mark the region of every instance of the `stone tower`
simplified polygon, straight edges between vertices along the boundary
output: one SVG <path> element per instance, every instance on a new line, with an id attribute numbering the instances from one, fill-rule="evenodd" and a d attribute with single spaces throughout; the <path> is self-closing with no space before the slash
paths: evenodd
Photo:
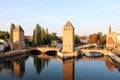
<path id="1" fill-rule="evenodd" d="M 63 52 L 74 52 L 74 28 L 70 21 L 68 21 L 63 28 Z"/>
<path id="2" fill-rule="evenodd" d="M 109 35 L 111 32 L 111 25 L 109 25 Z"/>
<path id="3" fill-rule="evenodd" d="M 24 35 L 24 31 L 20 25 L 16 25 L 18 26 L 13 30 L 13 37 L 14 49 L 20 49 L 25 48 Z"/>

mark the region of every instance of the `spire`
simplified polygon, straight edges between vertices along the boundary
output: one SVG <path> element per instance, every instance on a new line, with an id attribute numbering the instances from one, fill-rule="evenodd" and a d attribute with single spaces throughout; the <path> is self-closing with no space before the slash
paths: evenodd
<path id="1" fill-rule="evenodd" d="M 111 25 L 109 25 L 109 35 L 111 32 Z"/>

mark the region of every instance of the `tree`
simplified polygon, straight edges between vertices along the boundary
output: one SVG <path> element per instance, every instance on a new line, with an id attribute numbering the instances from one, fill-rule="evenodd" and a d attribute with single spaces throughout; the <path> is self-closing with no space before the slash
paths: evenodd
<path id="1" fill-rule="evenodd" d="M 93 33 L 95 34 L 91 34 L 89 37 L 89 43 L 97 43 L 97 34 Z"/>
<path id="2" fill-rule="evenodd" d="M 79 44 L 80 42 L 80 37 L 77 35 L 75 35 L 75 44 Z"/>
<path id="3" fill-rule="evenodd" d="M 35 28 L 33 31 L 33 44 L 35 41 Z"/>
<path id="4" fill-rule="evenodd" d="M 0 39 L 4 39 L 5 40 L 10 38 L 10 36 L 9 32 L 5 31 L 0 31 Z"/>
<path id="5" fill-rule="evenodd" d="M 42 28 L 41 33 L 41 40 L 43 45 L 45 42 L 45 35 L 46 37 L 44 28 Z"/>
<path id="6" fill-rule="evenodd" d="M 52 41 L 57 39 L 56 33 L 54 32 L 52 33 L 51 34 L 51 39 Z"/>
<path id="7" fill-rule="evenodd" d="M 13 40 L 13 31 L 15 28 L 15 27 L 14 23 L 11 23 L 10 34 L 10 39 Z"/>
<path id="8" fill-rule="evenodd" d="M 49 33 L 48 28 L 46 28 L 45 35 L 45 37 L 44 44 L 47 45 L 51 43 L 51 38 Z"/>
<path id="9" fill-rule="evenodd" d="M 50 35 L 49 34 L 48 28 L 46 28 L 46 36 Z"/>
<path id="10" fill-rule="evenodd" d="M 97 34 L 91 34 L 89 37 L 89 43 L 96 43 L 100 48 L 104 48 L 106 43 L 106 35 L 104 34 L 103 36 L 102 32 L 98 32 Z"/>
<path id="11" fill-rule="evenodd" d="M 41 28 L 38 23 L 37 25 L 36 23 L 35 35 L 35 43 L 36 45 L 40 45 L 41 43 Z"/>

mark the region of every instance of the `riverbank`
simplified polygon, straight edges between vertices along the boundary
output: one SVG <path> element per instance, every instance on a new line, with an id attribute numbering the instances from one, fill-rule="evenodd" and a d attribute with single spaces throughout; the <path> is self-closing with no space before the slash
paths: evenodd
<path id="1" fill-rule="evenodd" d="M 28 53 L 29 51 L 29 49 L 21 49 L 19 50 L 13 50 L 6 52 L 0 53 L 0 59 L 2 59 L 10 57 L 17 56 Z"/>

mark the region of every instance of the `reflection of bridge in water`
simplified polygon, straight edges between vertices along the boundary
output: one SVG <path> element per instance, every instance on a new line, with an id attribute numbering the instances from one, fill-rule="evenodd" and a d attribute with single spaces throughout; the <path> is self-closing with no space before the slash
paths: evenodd
<path id="1" fill-rule="evenodd" d="M 98 52 L 104 54 L 102 55 L 106 55 L 110 57 L 119 63 L 120 63 L 120 58 L 119 58 L 114 54 L 109 51 L 108 51 L 104 49 L 105 50 L 99 49 L 84 49 L 74 48 L 77 49 L 81 50 L 81 54 L 83 55 L 84 53 L 91 52 Z M 57 52 L 60 51 L 60 48 L 56 48 L 44 47 L 40 47 L 36 48 L 29 49 L 31 50 L 36 50 L 41 51 L 42 55 L 37 56 L 40 58 L 44 58 L 42 57 L 47 58 L 56 58 L 57 56 L 56 57 L 52 56 L 51 57 L 46 54 L 49 50 L 50 51 L 53 52 L 51 51 L 56 51 L 56 56 L 57 54 Z M 51 54 L 52 53 L 50 53 L 50 54 Z"/>
<path id="2" fill-rule="evenodd" d="M 41 54 L 36 56 L 38 57 L 36 58 L 47 59 L 57 58 L 57 56 L 52 56 L 45 54 Z"/>

